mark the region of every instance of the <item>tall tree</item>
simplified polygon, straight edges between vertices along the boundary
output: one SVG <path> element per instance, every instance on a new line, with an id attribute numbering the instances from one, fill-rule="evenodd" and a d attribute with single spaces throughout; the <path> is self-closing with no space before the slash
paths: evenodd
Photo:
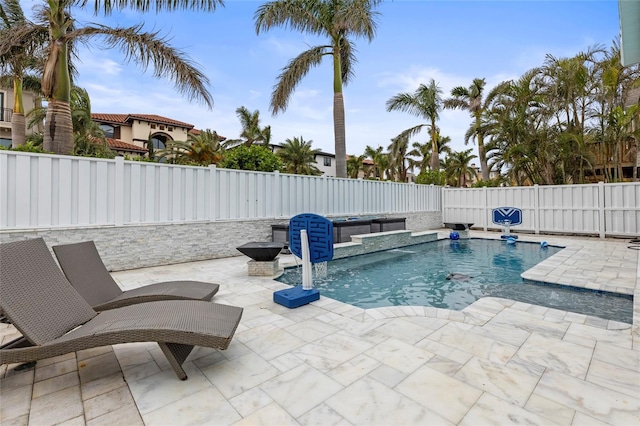
<path id="1" fill-rule="evenodd" d="M 409 165 L 411 169 L 416 167 L 420 169 L 420 171 L 425 171 L 430 168 L 432 153 L 432 146 L 431 142 L 424 143 L 414 142 L 412 145 L 412 150 L 407 154 L 411 157 L 416 157 L 414 158 L 409 158 Z M 443 136 L 438 133 L 437 140 L 438 153 L 443 153 L 447 154 L 451 153 L 451 149 L 448 144 L 451 142 L 451 138 L 447 136 Z"/>
<path id="2" fill-rule="evenodd" d="M 595 96 L 598 102 L 598 110 L 596 114 L 598 125 L 590 130 L 596 134 L 596 143 L 601 149 L 601 158 L 605 181 L 610 182 L 617 180 L 619 158 L 617 158 L 620 150 L 611 134 L 616 132 L 615 128 L 610 130 L 610 125 L 618 125 L 621 112 L 629 98 L 632 89 L 640 84 L 640 66 L 622 66 L 620 50 L 618 43 L 614 43 L 611 47 L 596 64 L 597 83 L 595 89 Z M 614 113 L 617 107 L 619 112 Z M 610 161 L 614 163 L 612 168 Z"/>
<path id="3" fill-rule="evenodd" d="M 249 146 L 257 142 L 262 142 L 263 145 L 269 145 L 271 137 L 271 129 L 269 125 L 263 128 L 260 125 L 260 118 L 258 110 L 251 112 L 246 107 L 242 106 L 236 109 L 236 114 L 240 121 L 242 128 L 239 139 L 234 139 L 226 141 L 228 146 L 235 146 L 241 144 Z"/>
<path id="4" fill-rule="evenodd" d="M 166 148 L 157 153 L 159 159 L 165 158 L 171 163 L 177 164 L 207 166 L 211 164 L 217 164 L 221 162 L 224 156 L 225 151 L 225 147 L 216 131 L 208 129 L 199 132 L 197 135 L 189 134 L 187 141 L 168 141 Z"/>
<path id="5" fill-rule="evenodd" d="M 312 47 L 291 60 L 282 71 L 272 94 L 271 110 L 274 115 L 286 110 L 290 98 L 299 82 L 312 68 L 320 64 L 324 56 L 331 56 L 333 64 L 333 87 L 334 97 L 333 108 L 336 168 L 336 177 L 347 178 L 346 157 L 346 138 L 343 88 L 353 77 L 353 66 L 356 60 L 352 38 L 365 37 L 370 43 L 375 37 L 377 12 L 373 10 L 380 0 L 274 0 L 259 7 L 255 15 L 256 33 L 280 26 L 305 33 L 330 39 L 327 44 Z"/>
<path id="6" fill-rule="evenodd" d="M 73 86 L 70 92 L 70 105 L 72 120 L 72 125 L 74 136 L 74 147 L 73 154 L 77 155 L 98 157 L 105 158 L 114 158 L 115 154 L 107 145 L 104 133 L 100 128 L 98 124 L 91 119 L 91 104 L 89 95 L 87 91 L 81 87 Z"/>
<path id="7" fill-rule="evenodd" d="M 376 149 L 370 146 L 366 146 L 365 151 L 365 156 L 369 158 L 373 161 L 374 165 L 374 176 L 381 180 L 385 180 L 385 175 L 387 171 L 389 163 L 388 154 L 384 152 L 383 147 L 379 146 Z"/>
<path id="8" fill-rule="evenodd" d="M 31 32 L 16 44 L 15 33 L 24 31 L 30 23 L 25 16 L 18 0 L 0 0 L 0 87 L 12 87 L 14 96 L 14 104 L 11 121 L 12 133 L 12 146 L 16 147 L 24 144 L 26 136 L 26 122 L 23 97 L 23 88 L 39 94 L 41 85 L 33 83 L 37 80 L 33 75 L 35 71 L 41 69 L 41 59 L 44 47 L 47 41 L 47 32 L 43 29 Z"/>
<path id="9" fill-rule="evenodd" d="M 394 138 L 388 147 L 390 164 L 392 171 L 394 180 L 402 182 L 406 182 L 409 160 L 408 156 L 409 142 L 408 136 Z"/>
<path id="10" fill-rule="evenodd" d="M 312 149 L 312 141 L 305 141 L 301 135 L 292 139 L 287 139 L 277 154 L 281 159 L 284 165 L 285 172 L 289 173 L 305 175 L 321 175 L 320 170 L 314 165 L 316 155 L 320 153 L 320 149 Z"/>
<path id="11" fill-rule="evenodd" d="M 482 124 L 482 117 L 486 107 L 483 102 L 483 93 L 486 82 L 484 78 L 475 78 L 469 87 L 458 86 L 451 89 L 451 98 L 444 100 L 444 107 L 453 109 L 458 108 L 469 111 L 474 120 L 470 129 L 470 137 L 476 139 L 482 176 L 483 181 L 489 181 L 490 170 L 488 166 L 484 144 L 484 136 Z M 467 137 L 464 142 L 467 143 L 469 139 Z"/>
<path id="12" fill-rule="evenodd" d="M 428 123 L 420 124 L 406 130 L 396 137 L 406 137 L 410 138 L 418 133 L 425 127 L 428 129 L 432 148 L 431 165 L 432 170 L 439 170 L 439 155 L 437 143 L 437 138 L 439 130 L 436 124 L 443 106 L 442 92 L 435 80 L 431 79 L 428 85 L 421 84 L 417 90 L 413 93 L 401 93 L 388 100 L 386 104 L 387 111 L 398 111 L 407 112 L 411 114 L 422 118 L 428 120 Z"/>
<path id="13" fill-rule="evenodd" d="M 44 142 L 44 149 L 62 154 L 71 153 L 73 148 L 73 133 L 70 106 L 69 107 L 71 83 L 69 61 L 70 48 L 74 43 L 87 42 L 93 38 L 100 37 L 107 48 L 117 48 L 122 51 L 126 60 L 136 62 L 145 69 L 152 64 L 154 68 L 154 76 L 171 78 L 179 92 L 186 94 L 191 99 L 199 99 L 211 108 L 213 101 L 207 89 L 208 79 L 191 61 L 183 52 L 170 46 L 158 32 L 144 32 L 142 24 L 127 28 L 119 27 L 112 28 L 104 25 L 92 24 L 79 28 L 75 28 L 72 13 L 72 7 L 86 7 L 89 1 L 79 2 L 72 0 L 47 0 L 41 7 L 38 13 L 40 24 L 28 24 L 23 26 L 24 30 L 12 32 L 12 45 L 20 45 L 32 38 L 34 32 L 49 31 L 48 56 L 45 63 L 42 79 L 42 91 L 48 102 Z M 157 13 L 186 9 L 213 11 L 219 5 L 223 4 L 222 0 L 188 0 L 177 2 L 124 0 L 117 2 L 94 0 L 94 11 L 109 15 L 115 10 L 132 9 L 139 12 L 148 12 L 152 7 Z M 0 49 L 0 57 L 8 52 L 4 49 Z"/>
<path id="14" fill-rule="evenodd" d="M 470 161 L 478 156 L 471 154 L 472 149 L 459 152 L 452 152 L 447 158 L 445 173 L 456 182 L 459 187 L 466 187 L 468 182 L 477 175 L 476 169 L 470 166 Z"/>
<path id="15" fill-rule="evenodd" d="M 364 159 L 367 157 L 364 155 L 357 156 L 353 155 L 349 155 L 347 161 L 347 170 L 349 178 L 357 179 L 360 171 L 364 171 Z"/>

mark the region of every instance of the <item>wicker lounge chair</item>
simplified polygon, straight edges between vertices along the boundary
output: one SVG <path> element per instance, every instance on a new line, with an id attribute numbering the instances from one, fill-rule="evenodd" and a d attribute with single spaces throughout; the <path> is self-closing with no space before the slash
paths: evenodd
<path id="1" fill-rule="evenodd" d="M 174 281 L 152 284 L 123 292 L 107 270 L 99 254 L 93 241 L 54 246 L 53 250 L 64 273 L 69 281 L 91 306 L 97 311 L 101 311 L 143 302 L 163 300 L 178 300 L 182 299 L 203 300 L 209 301 L 218 291 L 220 285 L 211 283 L 195 281 Z"/>
<path id="2" fill-rule="evenodd" d="M 23 337 L 0 347 L 0 364 L 28 362 L 95 347 L 132 342 L 157 342 L 179 378 L 184 380 L 188 377 L 181 366 L 195 345 L 225 350 L 228 347 L 242 316 L 242 308 L 203 301 L 183 300 L 158 301 L 136 304 L 97 313 L 70 284 L 56 264 L 42 238 L 0 244 L 0 307 L 16 328 L 22 333 Z"/>

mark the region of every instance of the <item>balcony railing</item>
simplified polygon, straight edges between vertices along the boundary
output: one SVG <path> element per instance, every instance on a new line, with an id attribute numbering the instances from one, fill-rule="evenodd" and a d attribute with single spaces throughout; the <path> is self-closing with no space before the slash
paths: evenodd
<path id="1" fill-rule="evenodd" d="M 12 117 L 12 109 L 8 108 L 0 108 L 0 122 L 10 122 Z"/>

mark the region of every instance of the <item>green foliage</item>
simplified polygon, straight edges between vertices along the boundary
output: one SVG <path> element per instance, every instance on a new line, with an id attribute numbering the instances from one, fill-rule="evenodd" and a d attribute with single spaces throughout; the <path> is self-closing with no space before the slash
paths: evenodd
<path id="1" fill-rule="evenodd" d="M 504 180 L 499 178 L 494 178 L 496 179 L 489 179 L 488 181 L 480 180 L 477 181 L 472 184 L 472 188 L 493 187 L 499 187 L 503 182 L 504 184 Z"/>
<path id="2" fill-rule="evenodd" d="M 307 175 L 321 175 L 322 173 L 314 164 L 316 155 L 320 153 L 320 149 L 312 149 L 312 141 L 305 141 L 302 136 L 291 139 L 287 139 L 283 145 L 281 150 L 277 152 L 278 157 L 281 159 L 284 165 L 283 170 L 287 173 Z"/>
<path id="3" fill-rule="evenodd" d="M 78 156 L 98 158 L 103 158 L 112 159 L 116 157 L 116 153 L 109 148 L 104 140 L 96 139 L 94 142 L 84 138 L 76 137 L 75 139 L 73 155 Z"/>
<path id="4" fill-rule="evenodd" d="M 43 143 L 43 133 L 39 132 L 35 132 L 26 136 L 26 141 L 27 143 L 31 143 L 32 145 L 42 147 Z"/>
<path id="5" fill-rule="evenodd" d="M 153 163 L 156 162 L 153 158 L 149 158 L 145 156 L 131 156 L 125 153 L 124 158 L 124 159 L 128 161 L 147 162 Z"/>
<path id="6" fill-rule="evenodd" d="M 423 170 L 416 178 L 416 184 L 423 184 L 428 185 L 432 184 L 440 186 L 444 186 L 446 182 L 446 174 L 442 171 L 427 170 Z"/>
<path id="7" fill-rule="evenodd" d="M 25 152 L 38 153 L 51 153 L 44 150 L 41 145 L 36 145 L 31 142 L 27 142 L 24 144 L 14 148 L 10 148 L 10 150 L 15 151 Z"/>
<path id="8" fill-rule="evenodd" d="M 278 171 L 282 170 L 282 162 L 276 155 L 267 148 L 263 146 L 257 145 L 248 146 L 242 145 L 227 151 L 225 157 L 219 165 L 222 168 L 246 170 L 269 172 Z"/>

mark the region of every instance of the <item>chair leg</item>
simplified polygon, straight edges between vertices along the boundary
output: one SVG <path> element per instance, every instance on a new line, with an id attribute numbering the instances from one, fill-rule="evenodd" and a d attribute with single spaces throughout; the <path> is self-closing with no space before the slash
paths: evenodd
<path id="1" fill-rule="evenodd" d="M 175 372 L 180 380 L 185 380 L 188 378 L 186 373 L 182 367 L 182 365 L 192 350 L 194 346 L 190 345 L 172 343 L 158 342 L 158 344 Z"/>

